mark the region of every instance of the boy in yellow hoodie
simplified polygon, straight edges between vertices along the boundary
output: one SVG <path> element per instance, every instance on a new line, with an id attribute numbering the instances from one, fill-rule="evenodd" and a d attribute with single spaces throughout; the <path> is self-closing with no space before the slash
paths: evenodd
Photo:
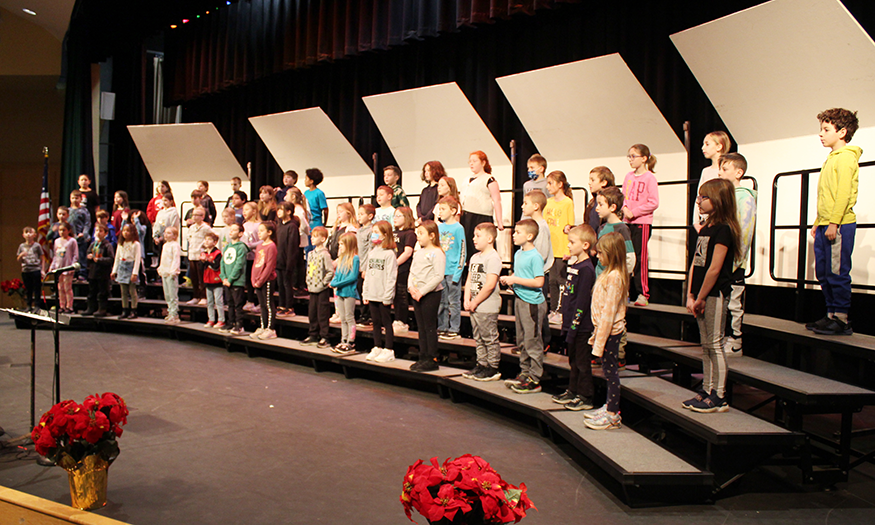
<path id="1" fill-rule="evenodd" d="M 817 193 L 817 217 L 810 233 L 814 239 L 815 271 L 826 301 L 827 315 L 818 321 L 807 324 L 806 328 L 823 335 L 849 335 L 853 333 L 848 317 L 851 301 L 851 280 L 850 273 L 856 226 L 856 217 L 853 210 L 858 194 L 858 162 L 862 152 L 862 148 L 848 145 L 859 125 L 857 114 L 846 109 L 834 108 L 819 113 L 817 117 L 820 122 L 820 138 L 823 146 L 832 149 L 820 171 Z"/>

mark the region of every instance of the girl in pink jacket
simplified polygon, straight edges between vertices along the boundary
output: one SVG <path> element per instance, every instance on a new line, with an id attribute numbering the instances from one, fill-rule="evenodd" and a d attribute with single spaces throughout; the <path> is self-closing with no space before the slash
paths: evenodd
<path id="1" fill-rule="evenodd" d="M 636 297 L 635 306 L 646 306 L 649 301 L 648 268 L 648 243 L 651 233 L 654 212 L 659 206 L 658 185 L 654 172 L 656 157 L 651 154 L 649 148 L 642 144 L 635 144 L 629 150 L 627 156 L 632 171 L 626 174 L 623 186 L 624 201 L 623 218 L 628 224 L 636 257 L 636 262 L 630 282 L 629 298 Z"/>

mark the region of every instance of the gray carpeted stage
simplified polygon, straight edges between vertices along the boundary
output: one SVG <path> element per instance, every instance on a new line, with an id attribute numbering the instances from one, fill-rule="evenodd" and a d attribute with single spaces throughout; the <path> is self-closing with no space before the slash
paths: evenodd
<path id="1" fill-rule="evenodd" d="M 526 483 L 537 507 L 523 524 L 623 523 L 672 524 L 756 523 L 761 524 L 868 524 L 875 521 L 875 468 L 867 464 L 851 472 L 850 482 L 831 492 L 801 492 L 763 470 L 748 475 L 713 505 L 631 509 L 622 504 L 581 466 L 535 430 L 473 404 L 454 404 L 433 394 L 364 379 L 347 379 L 335 372 L 316 373 L 311 368 L 266 358 L 251 358 L 213 346 L 123 334 L 68 331 L 62 333 L 62 398 L 80 401 L 90 393 L 112 391 L 124 396 L 132 411 L 121 442 L 122 454 L 110 470 L 109 504 L 97 513 L 134 524 L 199 523 L 326 523 L 401 524 L 407 521 L 398 499 L 405 468 L 415 460 L 474 453 L 485 457 L 510 483 Z M 12 437 L 29 432 L 29 331 L 17 330 L 5 316 L 0 321 L 0 423 Z M 0 485 L 69 505 L 66 473 L 59 468 L 42 468 L 33 461 L 34 456 L 0 450 Z M 51 333 L 44 330 L 37 333 L 37 417 L 51 406 Z"/>

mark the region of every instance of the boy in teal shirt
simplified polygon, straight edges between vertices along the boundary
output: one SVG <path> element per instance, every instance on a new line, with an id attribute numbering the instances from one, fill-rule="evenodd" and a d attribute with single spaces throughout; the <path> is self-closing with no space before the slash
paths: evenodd
<path id="1" fill-rule="evenodd" d="M 466 252 L 466 239 L 464 229 L 458 220 L 459 202 L 453 197 L 443 197 L 439 202 L 438 211 L 441 221 L 438 225 L 439 229 L 441 246 L 446 255 L 445 276 L 443 282 L 443 287 L 438 314 L 439 318 L 438 327 L 439 340 L 454 340 L 460 338 L 459 333 L 461 322 L 461 277 L 467 261 Z"/>
<path id="2" fill-rule="evenodd" d="M 515 225 L 512 239 L 515 245 L 521 248 L 514 255 L 513 275 L 500 277 L 500 281 L 503 285 L 512 286 L 515 294 L 516 336 L 520 352 L 520 365 L 521 371 L 517 378 L 506 380 L 504 384 L 517 393 L 523 394 L 541 392 L 539 381 L 543 373 L 543 362 L 544 346 L 541 334 L 546 317 L 547 305 L 542 290 L 544 282 L 544 260 L 535 248 L 533 243 L 539 232 L 538 224 L 532 219 L 523 219 Z"/>

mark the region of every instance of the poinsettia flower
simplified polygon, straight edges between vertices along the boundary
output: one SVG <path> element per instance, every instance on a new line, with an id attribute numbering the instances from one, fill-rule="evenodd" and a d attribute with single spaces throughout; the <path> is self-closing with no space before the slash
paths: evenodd
<path id="1" fill-rule="evenodd" d="M 57 447 L 57 442 L 49 430 L 45 427 L 43 423 L 39 423 L 32 431 L 31 438 L 35 445 L 35 448 L 38 453 L 44 456 L 49 454 L 50 450 Z"/>
<path id="2" fill-rule="evenodd" d="M 455 489 L 452 485 L 445 484 L 440 487 L 436 498 L 433 498 L 431 502 L 425 502 L 423 515 L 430 521 L 437 521 L 443 518 L 452 521 L 459 511 L 465 513 L 469 512 L 472 508 L 468 502 L 464 499 L 464 495 Z"/>
<path id="3" fill-rule="evenodd" d="M 49 427 L 52 434 L 56 438 L 71 432 L 75 425 L 75 419 L 76 415 L 83 411 L 83 406 L 71 400 L 65 400 L 49 409 L 53 416 L 51 426 Z"/>
<path id="4" fill-rule="evenodd" d="M 110 428 L 110 423 L 106 415 L 99 411 L 97 411 L 87 418 L 85 427 L 82 431 L 82 439 L 85 439 L 89 443 L 93 444 L 97 443 Z"/>

